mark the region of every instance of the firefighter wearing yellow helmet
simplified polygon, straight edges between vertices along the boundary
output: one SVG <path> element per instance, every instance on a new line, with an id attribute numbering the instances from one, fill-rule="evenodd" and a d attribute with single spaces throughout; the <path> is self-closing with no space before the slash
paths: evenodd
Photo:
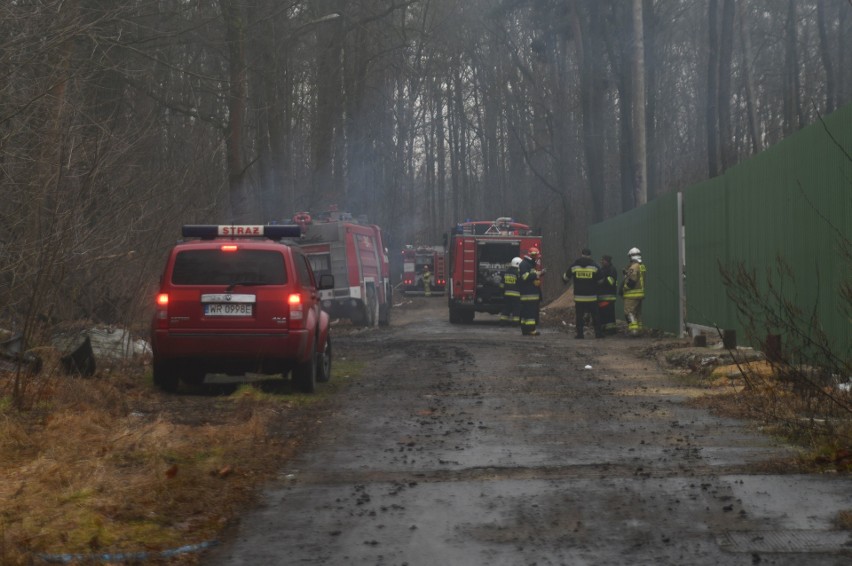
<path id="1" fill-rule="evenodd" d="M 624 301 L 624 312 L 628 325 L 628 332 L 630 336 L 638 336 L 642 329 L 642 303 L 645 296 L 646 266 L 642 263 L 641 252 L 638 248 L 634 247 L 627 252 L 631 263 L 622 271 L 624 276 L 622 284 L 621 291 Z"/>

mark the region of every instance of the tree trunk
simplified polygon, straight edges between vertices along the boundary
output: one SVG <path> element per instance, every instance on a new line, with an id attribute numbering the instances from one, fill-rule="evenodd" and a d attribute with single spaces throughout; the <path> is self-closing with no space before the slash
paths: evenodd
<path id="1" fill-rule="evenodd" d="M 587 5 L 588 15 L 586 29 L 579 28 L 582 49 L 577 49 L 581 71 L 581 98 L 582 102 L 583 142 L 588 181 L 588 188 L 594 209 L 583 220 L 590 223 L 603 220 L 603 209 L 605 185 L 604 180 L 604 148 L 603 99 L 605 92 L 605 85 L 602 74 L 604 67 L 601 46 L 602 29 L 599 4 L 594 2 Z"/>
<path id="2" fill-rule="evenodd" d="M 660 185 L 656 126 L 657 118 L 656 114 L 657 94 L 657 50 L 656 46 L 657 36 L 657 18 L 655 13 L 653 0 L 643 0 L 645 75 L 646 109 L 646 150 L 648 201 L 661 194 L 663 189 Z"/>
<path id="3" fill-rule="evenodd" d="M 635 178 L 634 168 L 633 133 L 632 94 L 633 28 L 632 5 L 615 1 L 611 6 L 612 11 L 610 16 L 615 22 L 615 33 L 606 33 L 605 37 L 608 56 L 613 68 L 619 101 L 618 108 L 619 113 L 617 138 L 619 151 L 620 197 L 621 213 L 635 207 L 633 186 Z"/>
<path id="4" fill-rule="evenodd" d="M 817 15 L 820 45 L 820 51 L 826 78 L 826 105 L 825 112 L 829 113 L 833 112 L 835 108 L 836 84 L 834 69 L 831 58 L 831 52 L 828 38 L 826 30 L 825 0 L 817 0 Z"/>
<path id="5" fill-rule="evenodd" d="M 316 90 L 315 110 L 311 127 L 312 167 L 311 194 L 308 200 L 310 210 L 323 209 L 333 204 L 342 204 L 344 196 L 341 188 L 333 185 L 333 160 L 336 137 L 341 133 L 341 107 L 343 100 L 341 59 L 343 48 L 341 23 L 332 22 L 316 28 L 317 41 Z M 327 0 L 320 3 L 321 13 L 340 12 L 337 0 Z"/>
<path id="6" fill-rule="evenodd" d="M 457 188 L 463 213 L 467 215 L 477 214 L 479 212 L 473 209 L 469 187 L 467 143 L 467 121 L 464 102 L 464 83 L 462 79 L 462 70 L 457 66 L 453 72 L 453 104 L 455 119 L 455 146 L 457 178 L 458 182 Z"/>
<path id="7" fill-rule="evenodd" d="M 436 180 L 436 215 L 439 220 L 440 226 L 444 227 L 458 219 L 454 218 L 447 219 L 446 203 L 447 179 L 446 164 L 447 160 L 444 104 L 444 98 L 441 88 L 440 82 L 437 80 L 433 95 L 434 107 L 433 118 L 435 122 L 435 136 L 437 167 Z"/>
<path id="8" fill-rule="evenodd" d="M 784 78 L 783 106 L 784 110 L 783 131 L 786 137 L 801 128 L 801 123 L 799 119 L 800 111 L 798 70 L 796 6 L 795 0 L 788 0 L 788 7 L 786 23 L 786 40 Z"/>
<path id="9" fill-rule="evenodd" d="M 706 132 L 708 167 L 708 174 L 711 179 L 719 174 L 718 155 L 718 118 L 717 114 L 718 96 L 718 54 L 719 50 L 717 17 L 718 9 L 718 0 L 710 0 L 708 8 L 708 57 L 707 90 L 706 99 L 707 103 L 706 116 Z"/>
<path id="10" fill-rule="evenodd" d="M 751 150 L 752 154 L 756 154 L 761 151 L 763 146 L 757 120 L 757 113 L 751 61 L 752 57 L 752 50 L 750 38 L 748 31 L 745 2 L 739 3 L 739 33 L 741 42 L 742 58 L 743 78 L 746 102 L 748 130 L 751 144 Z"/>
<path id="11" fill-rule="evenodd" d="M 718 115 L 718 125 L 719 153 L 722 173 L 735 163 L 736 159 L 734 149 L 734 143 L 731 125 L 731 78 L 732 56 L 734 37 L 734 15 L 735 11 L 734 0 L 723 0 L 722 9 L 722 21 L 720 38 L 717 109 Z"/>
<path id="12" fill-rule="evenodd" d="M 646 137 L 645 88 L 644 49 L 644 37 L 642 0 L 633 0 L 633 25 L 635 37 L 635 52 L 633 77 L 634 111 L 634 147 L 635 179 L 634 188 L 636 205 L 641 206 L 647 202 L 647 176 Z"/>
<path id="13" fill-rule="evenodd" d="M 228 50 L 229 85 L 228 98 L 228 121 L 226 133 L 227 162 L 231 221 L 235 223 L 249 222 L 251 207 L 245 182 L 242 140 L 246 103 L 246 75 L 244 33 L 244 23 L 240 9 L 240 5 L 233 0 L 220 0 L 220 6 L 225 25 Z"/>

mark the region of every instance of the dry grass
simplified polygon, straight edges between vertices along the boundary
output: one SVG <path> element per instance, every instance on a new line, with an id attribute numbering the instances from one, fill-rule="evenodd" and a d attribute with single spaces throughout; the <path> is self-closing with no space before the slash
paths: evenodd
<path id="1" fill-rule="evenodd" d="M 804 388 L 795 380 L 789 379 L 787 368 L 774 365 L 764 361 L 758 361 L 711 368 L 705 380 L 715 393 L 692 402 L 723 415 L 759 423 L 762 429 L 802 448 L 803 453 L 797 466 L 803 470 L 843 472 L 852 472 L 852 419 L 848 410 L 852 403 L 852 393 L 835 388 Z"/>
<path id="2" fill-rule="evenodd" d="M 141 370 L 129 370 L 88 380 L 57 376 L 28 381 L 24 411 L 10 407 L 11 376 L 0 377 L 0 563 L 9 566 L 29 564 L 39 555 L 145 552 L 152 553 L 213 540 L 251 499 L 258 485 L 271 477 L 298 443 L 299 435 L 281 436 L 273 433 L 286 418 L 289 430 L 299 430 L 299 422 L 307 422 L 312 405 L 293 403 L 293 396 L 268 396 L 250 388 L 228 397 L 194 396 L 165 396 L 156 391 Z M 162 562 L 194 564 L 195 555 L 188 553 Z"/>

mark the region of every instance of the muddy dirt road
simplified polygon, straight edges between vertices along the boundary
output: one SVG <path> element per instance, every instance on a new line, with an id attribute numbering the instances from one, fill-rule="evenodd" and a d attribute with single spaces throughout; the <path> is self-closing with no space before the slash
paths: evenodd
<path id="1" fill-rule="evenodd" d="M 523 337 L 518 329 L 499 327 L 494 316 L 479 315 L 472 325 L 449 325 L 445 300 L 419 298 L 396 310 L 390 327 L 335 337 L 336 357 L 371 360 L 365 373 L 344 387 L 332 413 L 317 426 L 315 439 L 263 494 L 263 505 L 246 516 L 230 540 L 205 556 L 204 565 L 308 564 L 417 565 L 743 564 L 832 565 L 852 564 L 852 534 L 832 529 L 837 511 L 852 509 L 852 477 L 777 473 L 777 462 L 789 458 L 793 451 L 737 421 L 718 418 L 684 403 L 701 392 L 681 385 L 651 361 L 637 355 L 644 339 L 575 340 L 551 325 L 539 337 Z"/>

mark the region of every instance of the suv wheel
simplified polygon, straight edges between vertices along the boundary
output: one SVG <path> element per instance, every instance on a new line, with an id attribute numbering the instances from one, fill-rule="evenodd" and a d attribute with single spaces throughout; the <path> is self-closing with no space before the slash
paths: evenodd
<path id="1" fill-rule="evenodd" d="M 323 352 L 317 354 L 318 358 L 317 381 L 324 383 L 329 381 L 331 377 L 332 351 L 331 337 L 327 337 L 325 348 Z"/>
<path id="2" fill-rule="evenodd" d="M 153 381 L 156 386 L 162 390 L 169 393 L 177 392 L 179 380 L 174 368 L 169 364 L 165 362 L 159 362 L 155 361 L 153 364 Z"/>
<path id="3" fill-rule="evenodd" d="M 308 360 L 295 366 L 292 371 L 292 378 L 293 384 L 296 390 L 302 393 L 314 393 L 316 389 L 317 375 L 317 356 L 316 352 L 312 352 Z"/>

